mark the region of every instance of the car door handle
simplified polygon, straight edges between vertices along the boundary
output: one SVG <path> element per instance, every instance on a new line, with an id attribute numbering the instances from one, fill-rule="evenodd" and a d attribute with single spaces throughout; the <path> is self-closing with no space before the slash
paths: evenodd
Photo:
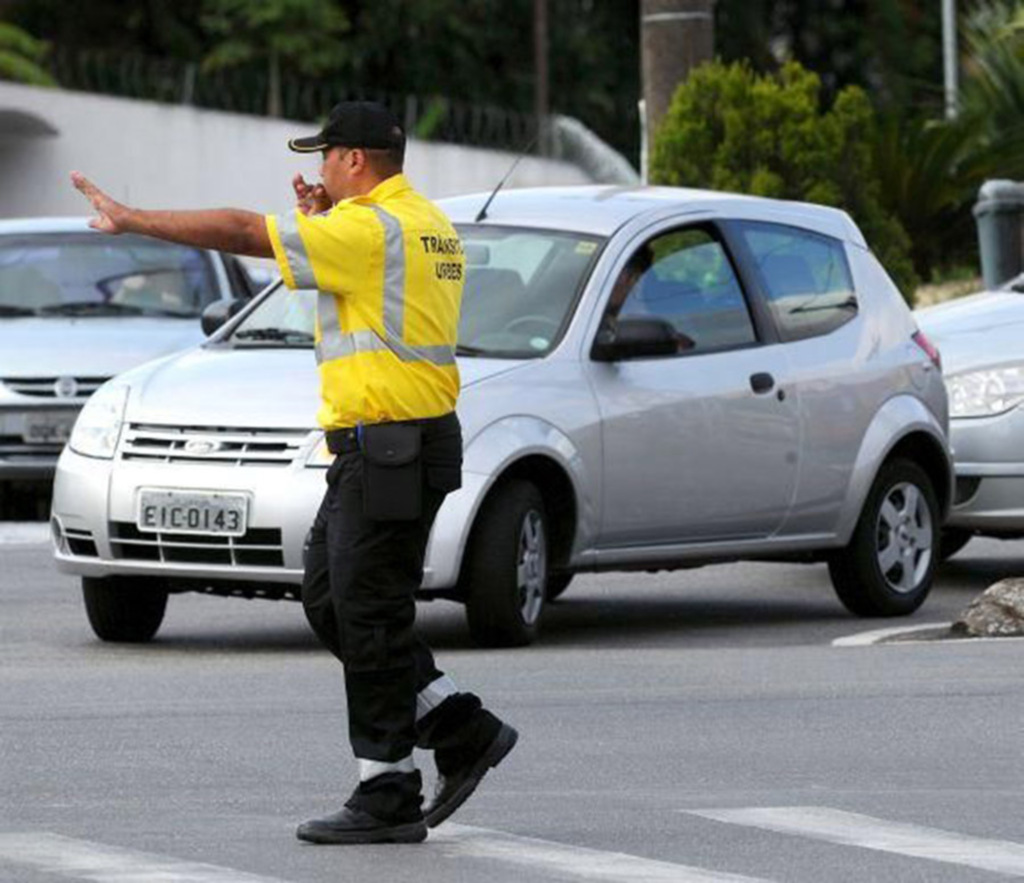
<path id="1" fill-rule="evenodd" d="M 774 388 L 775 382 L 773 376 L 769 373 L 755 373 L 750 378 L 750 385 L 755 394 L 765 394 L 769 392 Z"/>

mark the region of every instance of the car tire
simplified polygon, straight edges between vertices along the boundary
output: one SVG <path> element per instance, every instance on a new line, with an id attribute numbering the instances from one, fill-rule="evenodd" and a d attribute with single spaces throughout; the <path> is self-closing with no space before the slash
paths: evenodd
<path id="1" fill-rule="evenodd" d="M 563 571 L 548 572 L 545 593 L 545 598 L 547 602 L 552 602 L 561 596 L 569 586 L 574 577 L 574 573 Z"/>
<path id="2" fill-rule="evenodd" d="M 463 571 L 463 594 L 470 633 L 475 643 L 484 647 L 508 647 L 528 645 L 536 639 L 546 593 L 549 533 L 543 498 L 536 486 L 527 481 L 513 480 L 498 487 L 488 496 L 475 524 Z"/>
<path id="3" fill-rule="evenodd" d="M 969 531 L 963 529 L 946 527 L 942 530 L 940 542 L 940 561 L 945 561 L 951 558 L 963 549 L 975 535 Z"/>
<path id="4" fill-rule="evenodd" d="M 900 616 L 910 614 L 922 604 L 930 591 L 939 554 L 940 517 L 938 504 L 931 480 L 925 471 L 911 460 L 895 459 L 883 465 L 868 495 L 850 543 L 829 560 L 829 570 L 838 598 L 851 613 L 866 617 Z"/>
<path id="5" fill-rule="evenodd" d="M 152 639 L 159 629 L 164 617 L 169 593 L 161 587 L 139 581 L 115 577 L 103 578 L 82 577 L 82 588 L 87 616 L 94 633 L 103 641 L 122 643 L 143 643 Z"/>

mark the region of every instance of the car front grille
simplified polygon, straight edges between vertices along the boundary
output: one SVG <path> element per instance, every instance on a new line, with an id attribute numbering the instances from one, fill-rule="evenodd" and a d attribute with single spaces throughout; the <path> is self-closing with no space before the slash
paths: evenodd
<path id="1" fill-rule="evenodd" d="M 70 553 L 77 556 L 88 557 L 97 557 L 98 553 L 93 535 L 90 531 L 68 528 L 63 531 L 63 536 Z"/>
<path id="2" fill-rule="evenodd" d="M 112 554 L 115 559 L 175 563 L 278 567 L 284 567 L 282 536 L 280 529 L 250 528 L 242 537 L 167 533 L 143 533 L 131 522 L 110 522 L 110 539 Z"/>
<path id="3" fill-rule="evenodd" d="M 84 401 L 104 383 L 110 378 L 103 377 L 66 377 L 48 376 L 46 377 L 0 378 L 0 382 L 8 389 L 22 395 L 38 398 L 59 399 L 65 401 Z"/>
<path id="4" fill-rule="evenodd" d="M 0 459 L 11 463 L 26 462 L 33 462 L 39 458 L 56 459 L 64 446 L 60 443 L 47 444 L 41 443 L 26 443 L 21 435 L 0 435 Z"/>
<path id="5" fill-rule="evenodd" d="M 241 429 L 217 427 L 170 426 L 132 423 L 128 426 L 121 444 L 121 460 L 173 464 L 285 467 L 291 464 L 312 441 L 314 430 L 274 429 Z"/>
<path id="6" fill-rule="evenodd" d="M 954 505 L 959 506 L 966 504 L 977 494 L 981 483 L 981 478 L 972 476 L 968 477 L 958 476 L 956 479 L 955 490 Z"/>

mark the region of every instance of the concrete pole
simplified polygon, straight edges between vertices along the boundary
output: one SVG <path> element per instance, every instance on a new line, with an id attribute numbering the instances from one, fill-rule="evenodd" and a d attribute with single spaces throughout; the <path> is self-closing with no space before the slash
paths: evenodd
<path id="1" fill-rule="evenodd" d="M 686 78 L 691 69 L 713 58 L 714 46 L 714 0 L 641 0 L 641 66 L 643 97 L 646 110 L 646 130 L 649 142 L 653 143 L 658 127 L 668 108 L 674 91 Z"/>
<path id="2" fill-rule="evenodd" d="M 945 97 L 945 110 L 947 119 L 954 119 L 958 112 L 958 60 L 957 21 L 956 4 L 955 0 L 942 0 L 942 23 Z"/>

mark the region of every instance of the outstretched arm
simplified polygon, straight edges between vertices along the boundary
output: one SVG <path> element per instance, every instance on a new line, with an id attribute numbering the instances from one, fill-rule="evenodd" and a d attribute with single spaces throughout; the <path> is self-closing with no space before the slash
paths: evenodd
<path id="1" fill-rule="evenodd" d="M 236 209 L 221 209 L 190 211 L 150 211 L 131 208 L 115 201 L 78 172 L 71 172 L 72 183 L 91 203 L 98 216 L 90 221 L 90 227 L 111 234 L 128 232 L 142 234 L 177 243 L 256 257 L 274 257 L 263 215 Z"/>

